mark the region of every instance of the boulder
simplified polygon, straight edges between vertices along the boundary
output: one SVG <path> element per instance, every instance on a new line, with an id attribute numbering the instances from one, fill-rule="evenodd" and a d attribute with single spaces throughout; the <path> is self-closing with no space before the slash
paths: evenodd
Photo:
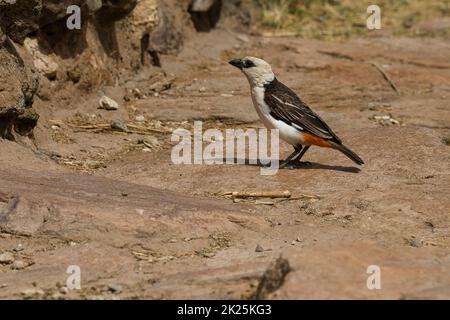
<path id="1" fill-rule="evenodd" d="M 48 78 L 51 79 L 57 78 L 56 77 L 58 69 L 58 65 L 54 58 L 50 55 L 44 53 L 40 48 L 37 39 L 33 38 L 26 38 L 24 41 L 24 46 L 33 57 L 34 61 L 34 66 L 36 70 Z"/>
<path id="2" fill-rule="evenodd" d="M 36 124 L 38 117 L 36 113 L 30 110 L 32 106 L 35 95 L 39 87 L 39 76 L 22 58 L 9 38 L 4 34 L 0 28 L 0 122 L 0 138 L 14 139 L 14 134 L 16 133 L 28 135 Z"/>

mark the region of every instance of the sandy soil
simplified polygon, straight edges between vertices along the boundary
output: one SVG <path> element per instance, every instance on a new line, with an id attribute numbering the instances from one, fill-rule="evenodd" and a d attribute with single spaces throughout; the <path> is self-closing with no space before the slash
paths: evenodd
<path id="1" fill-rule="evenodd" d="M 225 31 L 217 30 L 191 39 L 178 57 L 164 56 L 162 61 L 171 89 L 155 94 L 138 95 L 124 101 L 131 89 L 138 88 L 140 93 L 148 93 L 149 80 L 146 72 L 122 81 L 115 87 L 105 87 L 103 92 L 120 103 L 119 111 L 97 110 L 97 102 L 101 93 L 68 99 L 58 92 L 48 101 L 37 100 L 34 106 L 41 116 L 33 141 L 0 141 L 0 253 L 9 252 L 25 265 L 0 264 L 0 298 L 136 298 L 140 299 L 205 298 L 364 298 L 450 298 L 450 150 L 448 144 L 450 133 L 450 44 L 437 39 L 378 38 L 340 42 L 327 42 L 289 38 L 263 38 L 238 35 Z M 313 148 L 304 157 L 312 164 L 292 170 L 281 170 L 276 176 L 262 176 L 257 165 L 173 165 L 170 158 L 171 150 L 170 131 L 178 127 L 191 128 L 195 119 L 205 120 L 205 127 L 228 128 L 262 127 L 252 106 L 245 78 L 226 63 L 229 58 L 247 54 L 257 55 L 271 62 L 279 79 L 293 88 L 323 117 L 343 140 L 363 158 L 366 164 L 358 169 L 338 152 Z M 295 200 L 263 204 L 252 199 L 236 202 L 219 194 L 228 191 L 259 191 L 289 190 Z M 116 119 L 170 133 L 127 133 L 104 130 L 93 131 L 75 125 L 107 123 Z M 66 291 L 67 267 L 76 264 L 81 268 L 81 290 Z M 290 271 L 274 272 L 281 275 L 260 284 L 261 275 L 269 268 L 280 268 L 273 262 L 280 256 L 290 265 Z M 370 264 L 381 268 L 381 290 L 368 290 L 366 284 Z M 395 92 L 373 63 L 385 71 L 400 91 Z M 289 155 L 290 147 L 282 145 L 282 157 Z M 135 117 L 142 114 L 147 121 L 138 124 Z"/>

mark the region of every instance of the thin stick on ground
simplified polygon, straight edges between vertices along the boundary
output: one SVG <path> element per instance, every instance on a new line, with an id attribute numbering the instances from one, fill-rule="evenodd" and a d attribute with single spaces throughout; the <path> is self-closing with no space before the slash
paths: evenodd
<path id="1" fill-rule="evenodd" d="M 258 191 L 254 192 L 227 192 L 222 195 L 227 195 L 232 197 L 233 198 L 243 198 L 241 199 L 248 198 L 290 198 L 292 194 L 288 191 Z"/>
<path id="2" fill-rule="evenodd" d="M 399 90 L 395 84 L 392 80 L 382 68 L 377 63 L 373 62 L 370 63 L 380 72 L 383 77 L 390 85 L 394 91 L 396 91 L 397 94 L 400 95 L 400 91 Z"/>
<path id="3" fill-rule="evenodd" d="M 59 120 L 49 120 L 49 123 L 53 125 L 57 125 L 61 126 L 65 124 L 72 128 L 89 131 L 95 132 L 108 131 L 118 131 L 111 128 L 111 124 L 103 123 L 83 125 L 76 124 L 70 123 L 65 123 Z M 127 124 L 127 130 L 122 133 L 133 133 L 146 135 L 159 134 L 167 134 L 172 131 L 166 130 L 162 130 L 148 127 L 144 127 L 131 124 Z"/>

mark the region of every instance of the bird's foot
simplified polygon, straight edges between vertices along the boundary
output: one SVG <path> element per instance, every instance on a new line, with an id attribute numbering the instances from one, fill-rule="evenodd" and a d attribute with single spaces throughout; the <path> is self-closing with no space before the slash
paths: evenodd
<path id="1" fill-rule="evenodd" d="M 313 165 L 311 162 L 307 161 L 296 161 L 296 165 L 300 167 L 309 167 Z"/>
<path id="2" fill-rule="evenodd" d="M 302 161 L 292 160 L 290 161 L 284 161 L 280 162 L 279 167 L 279 169 L 289 169 L 291 170 L 304 167 L 311 167 L 313 164 L 311 162 L 307 161 Z"/>
<path id="3" fill-rule="evenodd" d="M 281 161 L 279 165 L 279 169 L 287 169 L 292 170 L 297 168 L 298 167 L 298 163 L 295 161 Z"/>

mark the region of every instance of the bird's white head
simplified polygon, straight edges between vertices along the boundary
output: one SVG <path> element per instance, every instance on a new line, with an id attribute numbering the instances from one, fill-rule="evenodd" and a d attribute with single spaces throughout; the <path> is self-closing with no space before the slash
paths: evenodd
<path id="1" fill-rule="evenodd" d="M 246 57 L 242 59 L 235 59 L 230 61 L 229 63 L 234 66 L 240 69 L 244 74 L 247 78 L 251 86 L 254 87 L 256 86 L 261 87 L 275 79 L 275 76 L 269 63 L 261 59 L 253 57 Z"/>

